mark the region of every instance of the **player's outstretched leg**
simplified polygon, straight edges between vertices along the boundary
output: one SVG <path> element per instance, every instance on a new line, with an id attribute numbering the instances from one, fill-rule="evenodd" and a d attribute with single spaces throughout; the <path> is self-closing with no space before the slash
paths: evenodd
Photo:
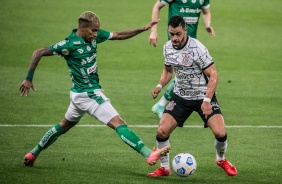
<path id="1" fill-rule="evenodd" d="M 56 125 L 49 129 L 45 134 L 38 144 L 33 150 L 25 155 L 23 160 L 23 164 L 27 166 L 33 166 L 36 159 L 39 155 L 41 151 L 45 149 L 49 146 L 54 142 L 55 142 L 60 135 L 64 133 L 64 132 L 60 126 L 60 124 L 56 124 Z"/>
<path id="2" fill-rule="evenodd" d="M 170 150 L 170 146 L 167 146 L 161 149 L 157 150 L 154 147 L 153 150 L 151 150 L 147 147 L 146 147 L 141 139 L 132 131 L 128 128 L 127 124 L 122 124 L 116 128 L 116 131 L 121 139 L 128 145 L 143 156 L 144 157 L 145 157 L 148 164 L 150 165 L 154 165 L 161 156 L 166 154 Z"/>

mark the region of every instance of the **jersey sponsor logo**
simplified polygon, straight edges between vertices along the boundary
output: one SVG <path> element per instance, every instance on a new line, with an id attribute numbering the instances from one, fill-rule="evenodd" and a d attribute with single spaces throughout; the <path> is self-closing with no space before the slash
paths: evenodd
<path id="1" fill-rule="evenodd" d="M 70 52 L 66 49 L 63 49 L 62 52 L 63 55 L 68 55 L 69 53 Z"/>
<path id="2" fill-rule="evenodd" d="M 183 3 L 187 3 L 187 0 L 182 0 Z M 193 2 L 194 0 L 191 1 Z"/>
<path id="3" fill-rule="evenodd" d="M 89 51 L 92 49 L 90 48 L 92 47 L 88 46 L 85 48 Z"/>
<path id="4" fill-rule="evenodd" d="M 186 80 L 193 79 L 194 78 L 194 74 L 185 74 L 178 72 L 180 73 L 175 75 L 177 75 L 177 79 L 182 80 Z"/>
<path id="5" fill-rule="evenodd" d="M 176 104 L 174 101 L 172 101 L 166 106 L 166 110 L 172 111 L 174 108 Z"/>
<path id="6" fill-rule="evenodd" d="M 188 24 L 196 24 L 198 21 L 198 17 L 183 17 L 183 18 L 187 25 Z"/>
<path id="7" fill-rule="evenodd" d="M 97 63 L 94 63 L 94 65 L 88 68 L 87 71 L 88 75 L 90 75 L 92 73 L 96 73 L 97 69 Z"/>
<path id="8" fill-rule="evenodd" d="M 188 90 L 180 89 L 179 92 L 180 95 L 183 96 L 195 96 L 204 95 L 206 94 L 202 91 L 198 90 Z"/>
<path id="9" fill-rule="evenodd" d="M 194 9 L 187 8 L 181 7 L 179 11 L 181 12 L 179 13 L 200 13 L 202 10 L 198 8 Z"/>
<path id="10" fill-rule="evenodd" d="M 95 53 L 90 57 L 85 58 L 87 59 L 82 59 L 81 65 L 82 64 L 83 65 L 89 63 L 95 59 L 96 57 L 96 53 Z"/>

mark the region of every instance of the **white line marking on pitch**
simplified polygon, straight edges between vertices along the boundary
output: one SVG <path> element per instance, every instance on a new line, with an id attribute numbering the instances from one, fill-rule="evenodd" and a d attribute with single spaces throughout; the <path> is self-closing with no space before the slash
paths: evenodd
<path id="1" fill-rule="evenodd" d="M 237 125 L 229 125 L 231 126 L 226 126 L 226 128 L 282 128 L 282 126 L 277 126 L 259 125 L 241 125 L 243 126 Z M 51 127 L 55 125 L 50 125 L 44 124 L 46 125 L 27 124 L 22 125 L 20 124 L 0 124 L 0 127 Z M 157 125 L 128 125 L 129 127 L 138 128 L 156 128 L 159 126 Z M 108 127 L 105 125 L 76 125 L 76 127 L 97 127 L 95 128 L 102 127 Z M 187 125 L 182 128 L 203 128 L 203 126 L 196 126 L 190 125 L 192 126 Z"/>

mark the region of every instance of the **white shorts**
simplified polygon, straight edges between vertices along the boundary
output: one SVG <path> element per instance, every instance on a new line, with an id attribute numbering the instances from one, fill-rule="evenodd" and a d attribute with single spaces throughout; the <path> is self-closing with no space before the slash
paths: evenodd
<path id="1" fill-rule="evenodd" d="M 67 111 L 65 115 L 65 118 L 69 121 L 74 122 L 78 122 L 82 116 L 86 113 L 87 113 L 94 117 L 104 124 L 107 125 L 107 124 L 111 119 L 117 115 L 119 115 L 118 113 L 111 104 L 109 99 L 103 94 L 102 90 L 95 90 L 93 94 L 92 95 L 96 97 L 90 98 L 87 92 L 79 93 L 77 93 L 70 91 L 70 101 L 71 101 Z M 105 101 L 103 102 L 101 104 L 101 101 Z"/>

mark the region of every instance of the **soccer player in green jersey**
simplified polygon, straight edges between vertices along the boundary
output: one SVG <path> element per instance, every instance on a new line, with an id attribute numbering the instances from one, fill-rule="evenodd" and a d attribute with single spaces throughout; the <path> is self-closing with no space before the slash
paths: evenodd
<path id="1" fill-rule="evenodd" d="M 118 113 L 111 104 L 109 99 L 104 94 L 99 83 L 98 71 L 96 57 L 97 45 L 108 40 L 122 40 L 130 38 L 140 33 L 148 30 L 154 25 L 158 23 L 158 21 L 153 21 L 149 23 L 144 27 L 117 32 L 111 32 L 100 29 L 100 21 L 96 14 L 90 11 L 86 11 L 81 14 L 78 19 L 78 29 L 74 29 L 70 35 L 65 39 L 48 47 L 38 49 L 34 51 L 31 61 L 26 79 L 23 82 L 20 87 L 21 96 L 25 95 L 29 95 L 30 88 L 34 90 L 34 87 L 32 81 L 35 70 L 41 58 L 44 56 L 58 55 L 64 57 L 67 63 L 70 73 L 73 85 L 70 91 L 70 96 L 71 102 L 65 115 L 61 122 L 50 128 L 35 147 L 24 156 L 24 164 L 27 166 L 32 166 L 42 150 L 46 149 L 49 146 L 60 136 L 76 125 L 82 116 L 87 113 L 94 117 L 104 124 L 116 131 L 119 136 L 124 142 L 143 156 L 149 165 L 154 165 L 161 156 L 169 151 L 170 147 L 168 146 L 163 149 L 159 150 L 154 149 L 152 150 L 145 146 L 142 140 L 132 131 L 128 127 L 125 121 L 121 119 Z"/>
<path id="2" fill-rule="evenodd" d="M 183 17 L 186 23 L 186 27 L 188 28 L 187 35 L 191 37 L 196 38 L 197 36 L 197 32 L 198 24 L 201 12 L 202 12 L 204 21 L 205 27 L 208 33 L 213 37 L 215 36 L 215 32 L 211 26 L 211 20 L 210 5 L 209 0 L 157 0 L 153 8 L 152 13 L 152 20 L 159 20 L 159 13 L 162 8 L 167 5 L 169 6 L 168 11 L 168 20 L 175 15 L 179 15 Z M 173 88 L 176 80 L 172 80 L 167 86 L 166 90 L 164 94 L 157 103 L 153 105 L 152 109 L 153 113 L 157 114 L 161 118 L 165 107 L 167 103 L 171 98 L 173 94 Z M 150 44 L 156 47 L 158 39 L 157 29 L 157 25 L 155 25 L 151 28 L 151 32 L 149 40 Z M 169 40 L 169 35 L 168 38 Z"/>

